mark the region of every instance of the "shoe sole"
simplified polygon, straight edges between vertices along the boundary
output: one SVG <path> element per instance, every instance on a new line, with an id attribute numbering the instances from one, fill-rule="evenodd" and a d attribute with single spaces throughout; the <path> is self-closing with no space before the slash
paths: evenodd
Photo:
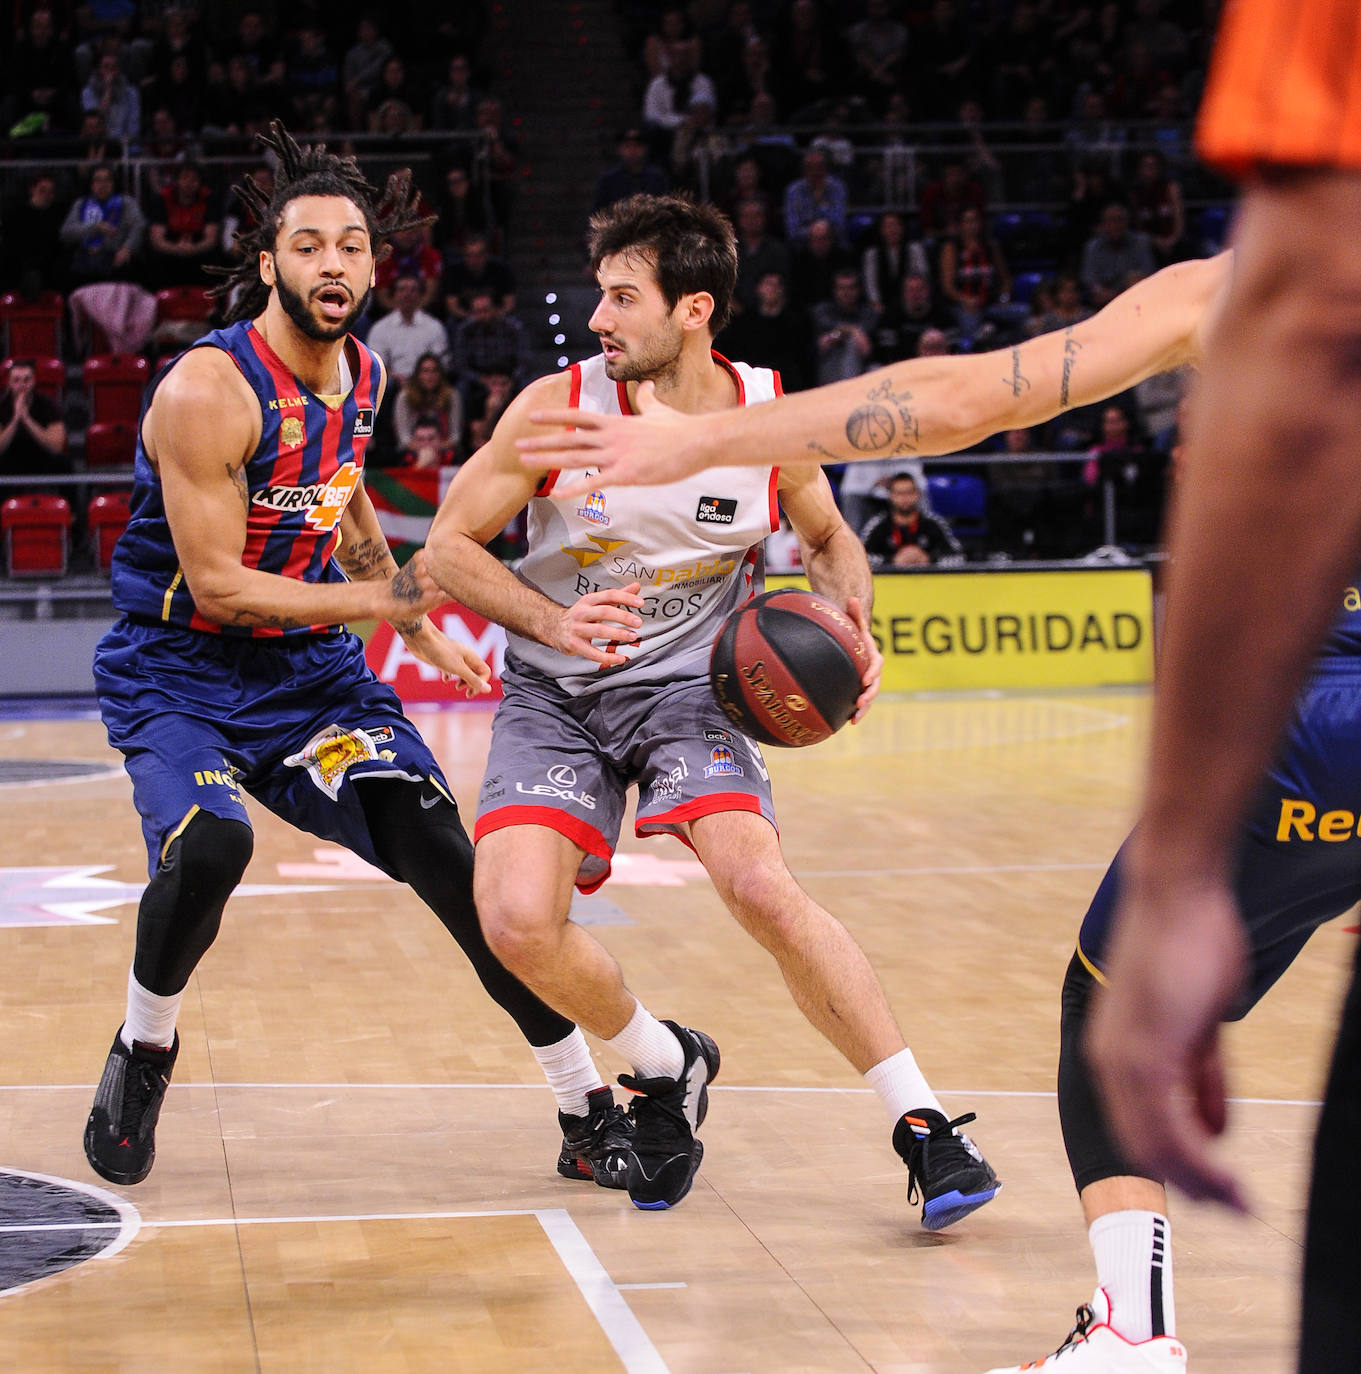
<path id="1" fill-rule="evenodd" d="M 989 1190 L 967 1195 L 954 1190 L 931 1200 L 924 1205 L 921 1223 L 923 1229 L 933 1232 L 943 1230 L 977 1210 L 993 1199 L 1000 1189 L 1000 1184 Z"/>
<path id="2" fill-rule="evenodd" d="M 704 1150 L 701 1141 L 695 1140 L 694 1149 L 691 1155 L 691 1168 L 682 1188 L 673 1198 L 650 1201 L 642 1201 L 629 1194 L 634 1206 L 641 1210 L 666 1210 L 680 1203 L 689 1193 L 703 1157 Z"/>
<path id="3" fill-rule="evenodd" d="M 133 1173 L 122 1173 L 109 1168 L 100 1162 L 93 1153 L 91 1137 L 87 1129 L 83 1144 L 87 1161 L 94 1172 L 107 1181 L 123 1186 L 133 1186 L 144 1180 L 149 1174 L 154 1164 L 154 1152 L 143 1170 Z"/>

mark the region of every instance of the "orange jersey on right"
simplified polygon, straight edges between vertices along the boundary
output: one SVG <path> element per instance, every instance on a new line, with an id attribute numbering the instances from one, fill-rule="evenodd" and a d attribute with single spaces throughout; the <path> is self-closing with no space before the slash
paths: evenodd
<path id="1" fill-rule="evenodd" d="M 1205 162 L 1239 178 L 1261 164 L 1361 169 L 1361 5 L 1355 0 L 1228 0 L 1219 30 L 1197 130 L 1197 148 Z"/>

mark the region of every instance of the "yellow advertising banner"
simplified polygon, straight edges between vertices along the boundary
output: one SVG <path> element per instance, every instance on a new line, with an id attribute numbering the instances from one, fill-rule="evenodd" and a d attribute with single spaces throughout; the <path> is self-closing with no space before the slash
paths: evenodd
<path id="1" fill-rule="evenodd" d="M 941 572 L 876 575 L 872 627 L 885 661 L 883 690 L 908 691 L 1132 685 L 1150 683 L 1153 676 L 1153 623 L 1151 577 L 1141 568 L 1096 568 L 1068 570 Z M 770 576 L 768 586 L 808 586 L 803 577 Z"/>

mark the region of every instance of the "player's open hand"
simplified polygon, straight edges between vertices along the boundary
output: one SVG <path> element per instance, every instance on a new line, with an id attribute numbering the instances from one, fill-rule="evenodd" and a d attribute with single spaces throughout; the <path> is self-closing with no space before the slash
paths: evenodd
<path id="1" fill-rule="evenodd" d="M 606 668 L 628 662 L 628 656 L 609 646 L 636 643 L 643 620 L 629 608 L 642 608 L 641 583 L 635 582 L 623 588 L 612 588 L 586 594 L 562 611 L 549 642 L 550 646 L 563 653 L 586 658 Z M 605 641 L 605 647 L 600 647 L 595 641 Z"/>
<path id="2" fill-rule="evenodd" d="M 1176 1185 L 1194 1199 L 1215 1200 L 1241 1211 L 1247 1207 L 1236 1179 L 1215 1156 L 1211 1145 L 1225 1130 L 1227 1115 L 1225 1075 L 1220 1043 L 1221 1024 L 1240 996 L 1247 967 L 1247 947 L 1243 926 L 1230 892 L 1211 882 L 1174 891 L 1169 884 L 1154 884 L 1153 894 L 1125 891 L 1118 911 L 1107 986 L 1097 990 L 1086 1040 L 1087 1053 L 1116 1139 L 1134 1163 Z"/>
<path id="3" fill-rule="evenodd" d="M 869 620 L 860 598 L 852 597 L 847 600 L 846 611 L 858 628 L 871 660 L 862 676 L 862 691 L 856 702 L 856 709 L 850 723 L 855 724 L 862 720 L 880 689 L 884 660 L 873 636 Z"/>
<path id="4" fill-rule="evenodd" d="M 402 636 L 405 646 L 414 657 L 439 670 L 443 681 L 461 683 L 465 697 L 472 698 L 490 693 L 491 666 L 471 648 L 448 637 L 427 619 L 422 619 L 420 627 L 409 633 L 404 632 Z"/>
<path id="5" fill-rule="evenodd" d="M 657 399 L 653 382 L 643 382 L 636 391 L 637 417 L 598 414 L 579 410 L 548 410 L 532 412 L 530 419 L 537 424 L 563 427 L 554 433 L 517 439 L 522 460 L 528 467 L 548 469 L 591 468 L 592 476 L 554 487 L 550 494 L 557 499 L 577 498 L 603 486 L 665 484 L 699 471 L 708 463 L 702 443 L 720 417 L 716 415 L 684 415 Z"/>

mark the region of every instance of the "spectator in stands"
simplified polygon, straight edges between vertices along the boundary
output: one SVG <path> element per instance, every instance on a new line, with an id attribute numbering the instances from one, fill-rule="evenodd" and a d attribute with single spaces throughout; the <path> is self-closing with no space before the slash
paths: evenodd
<path id="1" fill-rule="evenodd" d="M 429 243 L 426 227 L 413 227 L 394 234 L 390 237 L 391 251 L 376 267 L 375 295 L 379 305 L 385 311 L 397 308 L 396 285 L 401 278 L 413 278 L 419 287 L 417 305 L 420 310 L 428 312 L 437 300 L 444 268 L 442 255 Z"/>
<path id="2" fill-rule="evenodd" d="M 671 5 L 662 9 L 655 28 L 644 40 L 642 54 L 644 68 L 649 81 L 659 75 L 666 75 L 672 70 L 672 52 L 683 45 L 692 48 L 698 69 L 703 53 L 703 46 L 693 29 L 684 7 Z"/>
<path id="3" fill-rule="evenodd" d="M 803 175 L 786 188 L 784 199 L 784 217 L 785 237 L 791 247 L 798 247 L 807 239 L 810 227 L 814 221 L 824 221 L 830 225 L 838 242 L 844 244 L 846 240 L 848 206 L 847 188 L 843 180 L 829 173 L 826 154 L 818 149 L 809 149 L 803 156 Z"/>
<path id="4" fill-rule="evenodd" d="M 473 296 L 484 292 L 492 298 L 494 314 L 507 317 L 513 312 L 516 302 L 516 282 L 513 272 L 505 262 L 491 255 L 486 236 L 473 235 L 467 238 L 462 256 L 447 267 L 443 279 L 445 309 L 452 328 L 473 314 Z"/>
<path id="5" fill-rule="evenodd" d="M 149 254 L 147 286 L 167 287 L 203 283 L 203 266 L 216 262 L 220 255 L 221 219 L 216 196 L 204 182 L 199 167 L 191 162 L 179 166 L 173 179 L 152 200 L 148 223 Z"/>
<path id="6" fill-rule="evenodd" d="M 1157 150 L 1143 153 L 1140 157 L 1136 177 L 1131 189 L 1132 227 L 1147 236 L 1152 246 L 1156 265 L 1164 266 L 1183 257 L 1186 253 L 1184 199 L 1180 182 L 1168 176 L 1165 156 Z"/>
<path id="7" fill-rule="evenodd" d="M 417 469 L 436 469 L 454 464 L 456 460 L 455 448 L 448 438 L 440 433 L 439 426 L 435 420 L 423 416 L 418 418 L 402 451 L 400 466 Z"/>
<path id="8" fill-rule="evenodd" d="M 346 111 L 351 129 L 364 127 L 370 98 L 379 81 L 383 66 L 395 53 L 393 46 L 383 35 L 376 14 L 369 13 L 361 16 L 357 22 L 355 42 L 345 51 L 341 71 Z"/>
<path id="9" fill-rule="evenodd" d="M 420 309 L 421 283 L 414 275 L 404 275 L 397 279 L 393 288 L 394 309 L 375 323 L 368 333 L 367 345 L 382 358 L 388 369 L 390 386 L 400 390 L 413 374 L 421 357 L 427 353 L 434 353 L 443 360 L 448 357 L 448 340 L 444 327 L 436 318 Z"/>
<path id="10" fill-rule="evenodd" d="M 60 233 L 64 215 L 56 200 L 56 177 L 50 172 L 41 170 L 30 174 L 23 197 L 5 208 L 0 218 L 4 250 L 0 257 L 0 280 L 6 289 L 17 289 L 31 298 L 44 290 L 62 290 L 65 284 L 65 264 Z"/>
<path id="11" fill-rule="evenodd" d="M 816 377 L 818 386 L 856 376 L 867 370 L 874 347 L 872 337 L 878 314 L 862 297 L 859 273 L 852 268 L 837 272 L 834 278 L 832 299 L 815 305 L 812 312 L 816 352 Z"/>
<path id="12" fill-rule="evenodd" d="M 780 373 L 784 392 L 802 390 L 811 384 L 812 341 L 808 318 L 805 312 L 790 304 L 785 276 L 776 271 L 763 273 L 757 280 L 751 305 L 733 318 L 714 345 L 722 355 L 741 359 L 755 366 L 771 367 Z"/>
<path id="13" fill-rule="evenodd" d="M 98 111 L 101 115 L 109 137 L 134 142 L 139 138 L 141 129 L 141 100 L 137 88 L 127 80 L 122 69 L 122 59 L 116 50 L 102 52 L 97 65 L 81 93 L 82 111 Z"/>
<path id="14" fill-rule="evenodd" d="M 961 213 L 958 234 L 947 239 L 941 247 L 939 261 L 940 294 L 955 310 L 957 324 L 962 334 L 975 342 L 987 341 L 996 335 L 998 320 L 993 308 L 1010 304 L 1012 283 L 1011 273 L 1001 248 L 987 228 L 982 212 L 970 206 Z"/>
<path id="15" fill-rule="evenodd" d="M 1113 202 L 1105 207 L 1097 231 L 1087 242 L 1082 256 L 1081 279 L 1090 301 L 1099 309 L 1138 280 L 1152 274 L 1156 266 L 1148 236 L 1130 229 L 1130 212 L 1123 203 Z"/>
<path id="16" fill-rule="evenodd" d="M 475 451 L 486 443 L 500 416 L 516 393 L 515 381 L 511 376 L 504 374 L 486 374 L 470 385 L 469 391 L 474 407 L 469 413 L 468 429 L 469 433 L 469 450 Z"/>
<path id="17" fill-rule="evenodd" d="M 832 298 L 835 275 L 842 270 L 856 270 L 853 256 L 838 243 L 831 222 L 819 219 L 810 224 L 806 242 L 794 250 L 790 284 L 792 301 L 798 306 L 807 309 Z"/>
<path id="18" fill-rule="evenodd" d="M 991 203 L 1005 199 L 1001 165 L 994 151 L 987 143 L 984 128 L 984 108 L 976 98 L 968 97 L 958 105 L 958 130 L 963 139 L 966 176 L 976 181 L 983 187 L 986 200 Z"/>
<path id="19" fill-rule="evenodd" d="M 134 198 L 115 191 L 113 170 L 102 163 L 91 171 L 88 194 L 79 197 L 72 203 L 60 230 L 61 241 L 73 252 L 67 269 L 75 284 L 126 278 L 141 247 L 145 232 L 145 220 Z"/>
<path id="20" fill-rule="evenodd" d="M 1163 484 L 1167 466 L 1167 455 L 1159 452 L 1150 453 L 1132 424 L 1130 416 L 1119 404 L 1109 403 L 1101 410 L 1101 427 L 1098 441 L 1089 451 L 1089 460 L 1083 470 L 1083 481 L 1094 489 L 1109 483 L 1114 489 L 1116 516 L 1115 542 L 1124 546 L 1147 547 L 1156 542 L 1163 503 Z M 1091 506 L 1097 508 L 1095 489 Z"/>
<path id="21" fill-rule="evenodd" d="M 647 83 L 642 106 L 643 124 L 649 133 L 658 156 L 669 159 L 671 143 L 695 100 L 706 100 L 717 109 L 717 93 L 710 78 L 698 69 L 699 56 L 696 45 L 685 41 L 670 48 L 669 69 L 654 77 Z"/>
<path id="22" fill-rule="evenodd" d="M 486 139 L 485 154 L 493 212 L 498 225 L 503 229 L 510 224 L 514 192 L 514 179 L 518 170 L 518 142 L 505 128 L 505 112 L 502 102 L 492 97 L 485 97 L 477 103 L 476 128 Z"/>
<path id="23" fill-rule="evenodd" d="M 1031 336 L 1066 328 L 1087 318 L 1094 312 L 1083 301 L 1081 282 L 1075 272 L 1061 272 L 1055 278 L 1042 280 L 1035 288 L 1030 304 L 1030 315 L 1026 322 L 1025 332 Z"/>
<path id="24" fill-rule="evenodd" d="M 887 306 L 876 323 L 874 334 L 875 349 L 874 362 L 879 365 L 918 356 L 920 340 L 928 330 L 941 331 L 954 328 L 953 312 L 933 295 L 930 278 L 924 273 L 913 272 L 903 278 L 897 299 Z"/>
<path id="25" fill-rule="evenodd" d="M 753 157 L 760 167 L 762 184 L 780 193 L 797 174 L 800 158 L 794 136 L 777 125 L 777 108 L 774 98 L 764 91 L 753 98 L 746 118 L 734 133 L 734 157 Z"/>
<path id="26" fill-rule="evenodd" d="M 371 91 L 365 116 L 365 124 L 370 132 L 379 132 L 379 112 L 391 101 L 396 101 L 413 112 L 424 107 L 414 81 L 409 78 L 406 65 L 401 56 L 394 54 L 383 63 L 378 80 Z M 419 117 L 416 127 L 420 127 Z"/>
<path id="27" fill-rule="evenodd" d="M 1126 45 L 1141 43 L 1147 46 L 1154 62 L 1177 72 L 1183 68 L 1188 57 L 1189 43 L 1187 32 L 1174 21 L 1163 16 L 1166 0 L 1136 0 L 1134 17 L 1126 24 L 1123 37 Z"/>
<path id="28" fill-rule="evenodd" d="M 897 18 L 890 0 L 866 0 L 865 17 L 850 26 L 846 33 L 846 47 L 856 68 L 857 86 L 867 88 L 864 92 L 873 108 L 880 111 L 886 105 L 889 95 L 901 83 L 908 46 L 908 30 Z"/>
<path id="29" fill-rule="evenodd" d="M 165 73 L 148 84 L 143 90 L 143 108 L 154 113 L 161 110 L 168 112 L 177 131 L 198 131 L 203 121 L 203 99 L 204 77 L 195 73 L 189 56 L 183 52 L 175 52 L 168 59 Z"/>
<path id="30" fill-rule="evenodd" d="M 1160 452 L 1169 452 L 1175 442 L 1183 403 L 1193 374 L 1189 367 L 1184 366 L 1156 374 L 1139 383 L 1134 389 L 1134 397 L 1140 430 L 1149 436 L 1153 447 Z"/>
<path id="31" fill-rule="evenodd" d="M 861 276 L 865 297 L 876 310 L 882 311 L 896 304 L 900 299 L 903 281 L 911 274 L 930 275 L 930 260 L 922 243 L 907 241 L 905 221 L 900 213 L 886 212 L 879 217 L 874 242 L 864 249 L 861 256 Z"/>
<path id="32" fill-rule="evenodd" d="M 774 94 L 782 109 L 798 115 L 844 89 L 846 56 L 834 27 L 815 0 L 792 0 L 785 22 L 773 26 L 772 65 L 776 84 Z"/>
<path id="33" fill-rule="evenodd" d="M 1030 0 L 1017 0 L 1004 24 L 995 31 L 986 66 L 991 95 L 991 105 L 1001 119 L 1021 118 L 1030 101 L 1040 93 L 1053 65 L 1051 36 L 1041 29 L 1035 4 Z"/>
<path id="34" fill-rule="evenodd" d="M 1072 187 L 1072 173 L 1067 155 L 1042 145 L 1054 143 L 1058 137 L 1057 127 L 1052 120 L 1049 102 L 1044 95 L 1036 93 L 1025 104 L 1022 117 L 1023 128 L 1018 133 L 1016 142 L 1028 146 L 1024 154 L 1012 158 L 1008 164 L 1007 174 L 1011 198 L 1018 201 L 1049 202 L 1064 200 Z"/>
<path id="35" fill-rule="evenodd" d="M 1106 162 L 1098 157 L 1081 162 L 1073 175 L 1072 186 L 1065 212 L 1064 244 L 1065 258 L 1077 263 L 1087 242 L 1097 230 L 1107 205 L 1114 202 L 1128 205 L 1128 193 L 1123 184 L 1110 175 Z"/>
<path id="36" fill-rule="evenodd" d="M 215 62 L 210 69 L 208 83 L 204 93 L 203 130 L 208 133 L 239 134 L 262 121 L 268 114 L 269 91 L 256 79 L 247 56 L 236 53 L 228 59 L 224 68 Z"/>
<path id="37" fill-rule="evenodd" d="M 671 148 L 671 176 L 676 186 L 707 199 L 712 186 L 731 149 L 727 135 L 716 126 L 716 106 L 706 97 L 697 97 L 691 104 L 685 119 L 677 130 Z"/>
<path id="38" fill-rule="evenodd" d="M 472 86 L 472 66 L 467 54 L 455 53 L 449 60 L 445 81 L 437 89 L 432 99 L 430 125 L 432 129 L 448 131 L 470 131 L 476 127 L 478 107 L 485 96 Z"/>
<path id="39" fill-rule="evenodd" d="M 259 10 L 248 9 L 241 12 L 235 37 L 226 47 L 224 53 L 229 65 L 232 58 L 240 58 L 245 64 L 255 86 L 271 93 L 282 90 L 285 76 L 285 65 L 282 50 L 267 28 L 263 14 Z"/>
<path id="40" fill-rule="evenodd" d="M 955 110 L 973 83 L 977 61 L 977 46 L 973 27 L 961 13 L 954 0 L 933 0 L 929 23 L 914 35 L 911 50 L 911 76 L 917 104 L 923 114 L 939 117 Z"/>
<path id="41" fill-rule="evenodd" d="M 888 481 L 889 510 L 871 517 L 859 533 L 872 569 L 892 568 L 896 569 L 962 562 L 964 558 L 963 550 L 947 524 L 939 518 L 922 510 L 920 489 L 916 478 L 908 471 L 900 471 Z"/>
<path id="42" fill-rule="evenodd" d="M 287 61 L 287 86 L 298 123 L 310 126 L 319 116 L 333 123 L 339 111 L 339 66 L 328 44 L 324 30 L 316 22 L 305 22 L 295 32 L 295 46 Z"/>
<path id="43" fill-rule="evenodd" d="M 10 475 L 41 477 L 69 473 L 71 466 L 66 451 L 67 436 L 60 409 L 56 403 L 36 391 L 36 368 L 34 359 L 12 360 L 5 389 L 0 394 L 0 472 Z"/>
<path id="44" fill-rule="evenodd" d="M 945 356 L 953 352 L 950 337 L 946 331 L 936 328 L 928 328 L 922 332 L 918 340 L 917 357 Z"/>
<path id="45" fill-rule="evenodd" d="M 463 427 L 463 409 L 461 396 L 449 379 L 440 356 L 432 352 L 421 355 L 411 376 L 397 396 L 394 418 L 394 430 L 398 450 L 406 450 L 412 446 L 412 438 L 418 421 L 432 423 L 440 440 L 454 451 L 459 448 Z"/>
<path id="46" fill-rule="evenodd" d="M 435 227 L 446 262 L 462 257 L 469 239 L 480 236 L 490 243 L 496 228 L 489 217 L 484 193 L 473 188 L 468 169 L 459 162 L 447 168 L 437 207 L 438 219 Z"/>
<path id="47" fill-rule="evenodd" d="M 726 188 L 715 200 L 729 217 L 736 223 L 742 204 L 755 199 L 761 203 L 766 213 L 766 223 L 771 232 L 780 232 L 782 221 L 777 221 L 775 199 L 765 190 L 761 162 L 749 153 L 736 158 L 731 164 L 730 181 Z"/>
<path id="48" fill-rule="evenodd" d="M 233 190 L 223 222 L 223 246 L 225 251 L 230 251 L 238 232 L 248 232 L 255 225 L 255 217 L 248 205 Z M 272 195 L 274 187 L 274 168 L 268 163 L 264 163 L 248 174 L 267 202 Z"/>
<path id="49" fill-rule="evenodd" d="M 620 133 L 617 145 L 619 161 L 601 175 L 597 182 L 591 205 L 593 213 L 635 194 L 665 195 L 671 187 L 667 172 L 650 160 L 648 143 L 642 128 L 631 125 Z"/>
<path id="50" fill-rule="evenodd" d="M 148 203 L 154 205 L 155 199 L 168 188 L 172 188 L 179 165 L 186 160 L 185 139 L 169 110 L 164 107 L 157 107 L 151 111 L 148 130 L 143 141 L 141 162 Z"/>
<path id="51" fill-rule="evenodd" d="M 33 133 L 52 135 L 68 132 L 75 128 L 77 112 L 70 93 L 75 85 L 74 63 L 70 47 L 58 36 L 52 12 L 47 7 L 38 7 L 30 14 L 25 31 L 16 38 L 10 57 L 3 67 L 4 93 L 0 98 L 0 126 L 5 130 L 28 127 Z"/>
<path id="52" fill-rule="evenodd" d="M 986 208 L 986 196 L 983 186 L 975 179 L 968 176 L 965 157 L 955 152 L 943 161 L 938 177 L 927 183 L 922 194 L 920 217 L 922 232 L 929 240 L 957 232 L 961 215 L 967 207 L 982 211 Z"/>
<path id="53" fill-rule="evenodd" d="M 182 8 L 172 7 L 163 12 L 160 32 L 153 46 L 147 73 L 142 83 L 145 88 L 167 81 L 176 57 L 183 57 L 190 82 L 203 83 L 208 65 L 208 54 L 206 45 L 191 14 Z M 143 109 L 149 108 L 150 103 L 144 96 Z"/>
<path id="54" fill-rule="evenodd" d="M 498 312 L 494 291 L 484 287 L 472 291 L 467 316 L 451 326 L 453 346 L 453 369 L 463 382 L 486 387 L 490 376 L 508 376 L 517 389 L 523 383 L 527 358 L 527 347 L 523 329 L 516 318 Z M 465 406 L 471 414 L 482 413 L 483 406 L 469 403 Z M 465 390 L 465 404 L 471 400 Z"/>
<path id="55" fill-rule="evenodd" d="M 737 209 L 736 223 L 738 258 L 738 272 L 734 303 L 739 312 L 750 309 L 755 305 L 759 281 L 769 273 L 780 276 L 782 287 L 791 270 L 792 260 L 787 246 L 768 232 L 766 205 L 759 198 L 743 202 Z M 736 355 L 748 359 L 745 352 Z"/>
<path id="56" fill-rule="evenodd" d="M 1065 135 L 1064 141 L 1075 167 L 1095 163 L 1103 164 L 1111 178 L 1119 178 L 1126 140 L 1124 128 L 1109 118 L 1103 96 L 1099 91 L 1089 90 L 1082 100 L 1080 115 Z"/>

